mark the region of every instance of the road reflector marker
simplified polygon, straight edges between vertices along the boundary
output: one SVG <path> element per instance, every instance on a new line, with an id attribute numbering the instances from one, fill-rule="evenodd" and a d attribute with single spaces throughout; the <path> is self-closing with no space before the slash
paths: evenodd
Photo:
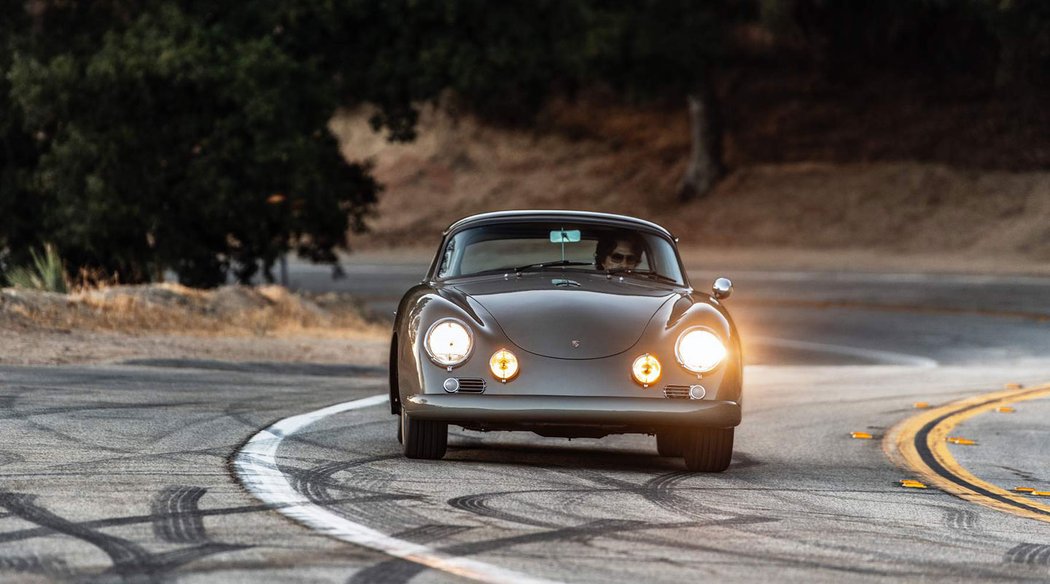
<path id="1" fill-rule="evenodd" d="M 976 441 L 970 439 L 959 437 L 948 437 L 947 440 L 950 443 L 960 445 L 976 445 Z"/>
<path id="2" fill-rule="evenodd" d="M 1022 389 L 1024 388 L 1023 384 L 1012 382 L 1010 383 L 1006 383 L 1005 385 L 1005 389 L 1011 390 L 1015 390 Z"/>
<path id="3" fill-rule="evenodd" d="M 1020 486 L 1013 489 L 1016 492 L 1030 493 L 1034 493 L 1036 489 L 1029 487 L 1025 487 Z"/>
<path id="4" fill-rule="evenodd" d="M 928 487 L 923 483 L 913 479 L 903 479 L 899 481 L 900 485 L 904 488 L 910 488 L 925 489 Z"/>
<path id="5" fill-rule="evenodd" d="M 1009 490 L 982 479 L 961 465 L 956 459 L 951 445 L 946 438 L 954 435 L 953 430 L 960 424 L 980 414 L 993 411 L 998 407 L 1028 400 L 1050 397 L 1050 383 L 1019 390 L 1004 390 L 971 397 L 917 413 L 888 430 L 882 444 L 884 451 L 895 464 L 914 473 L 933 488 L 974 503 L 1029 519 L 1050 522 L 1050 496 L 1032 496 L 1028 493 Z"/>
<path id="6" fill-rule="evenodd" d="M 913 407 L 917 409 L 925 409 L 930 407 L 929 403 L 927 402 L 917 402 L 913 404 Z"/>
<path id="7" fill-rule="evenodd" d="M 1000 413 L 1013 413 L 1016 411 L 1015 408 L 1007 406 L 1001 406 L 996 410 Z"/>
<path id="8" fill-rule="evenodd" d="M 855 439 L 863 439 L 865 440 L 872 439 L 873 436 L 869 433 L 863 432 L 851 432 L 851 437 Z"/>

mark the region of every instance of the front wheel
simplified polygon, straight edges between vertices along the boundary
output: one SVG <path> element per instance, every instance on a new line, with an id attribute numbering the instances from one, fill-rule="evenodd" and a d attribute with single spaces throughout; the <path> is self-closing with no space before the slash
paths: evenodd
<path id="1" fill-rule="evenodd" d="M 434 460 L 441 459 L 445 454 L 447 447 L 448 423 L 425 420 L 417 420 L 410 417 L 403 407 L 401 413 L 401 426 L 400 430 L 403 452 L 406 457 L 412 459 L 427 459 Z"/>
<path id="2" fill-rule="evenodd" d="M 684 438 L 683 431 L 679 430 L 661 430 L 656 433 L 657 450 L 660 456 L 665 457 L 681 457 L 684 453 Z"/>
<path id="3" fill-rule="evenodd" d="M 723 429 L 719 428 L 703 428 L 686 431 L 683 454 L 687 469 L 696 472 L 723 472 L 729 467 L 732 457 L 734 433 L 734 428 Z"/>

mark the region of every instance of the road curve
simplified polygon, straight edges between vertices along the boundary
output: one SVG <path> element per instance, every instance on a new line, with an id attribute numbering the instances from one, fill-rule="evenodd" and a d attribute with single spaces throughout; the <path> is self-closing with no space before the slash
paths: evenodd
<path id="1" fill-rule="evenodd" d="M 893 284 L 907 308 L 880 306 L 868 283 L 845 280 L 842 295 L 812 299 L 777 276 L 758 283 L 751 296 L 744 281 L 730 304 L 749 343 L 744 422 L 737 432 L 737 452 L 728 473 L 716 475 L 685 474 L 681 461 L 657 457 L 652 437 L 627 436 L 566 441 L 523 434 L 453 431 L 446 461 L 408 461 L 399 455 L 394 419 L 375 399 L 364 407 L 320 409 L 384 394 L 384 370 L 346 366 L 247 364 L 196 362 L 74 367 L 0 367 L 0 580 L 417 582 L 521 579 L 582 582 L 675 581 L 703 578 L 788 581 L 895 580 L 906 578 L 1033 581 L 1050 575 L 1050 524 L 980 505 L 938 488 L 904 489 L 898 481 L 925 477 L 891 462 L 879 445 L 892 427 L 925 411 L 913 408 L 920 401 L 935 407 L 1002 389 L 1009 381 L 1029 387 L 1050 380 L 1050 324 L 1037 318 L 997 313 L 994 303 L 925 312 L 928 281 Z M 1045 418 L 1050 399 L 1040 397 L 1014 405 L 1015 413 L 974 416 L 956 427 L 977 444 L 953 450 L 959 464 L 999 487 L 1028 486 L 1050 492 L 1050 470 L 1039 453 L 1050 450 Z M 1014 312 L 1038 313 L 1049 286 L 1025 283 L 1012 299 Z M 932 297 L 987 294 L 978 280 L 935 285 Z M 340 522 L 384 545 L 335 537 L 324 521 Z M 265 480 L 246 479 L 243 462 L 252 460 Z M 288 495 L 282 500 L 260 495 L 260 486 Z M 850 438 L 858 430 L 874 435 L 870 441 Z M 322 521 L 301 523 L 304 512 Z"/>

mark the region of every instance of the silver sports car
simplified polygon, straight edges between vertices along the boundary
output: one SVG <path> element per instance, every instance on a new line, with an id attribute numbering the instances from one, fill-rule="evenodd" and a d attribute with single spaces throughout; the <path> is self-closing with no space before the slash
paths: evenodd
<path id="1" fill-rule="evenodd" d="M 397 310 L 390 353 L 390 403 L 392 413 L 400 416 L 398 437 L 408 458 L 439 459 L 445 456 L 449 423 L 476 431 L 523 430 L 549 437 L 598 437 L 622 433 L 655 434 L 660 455 L 682 457 L 690 471 L 723 472 L 731 462 L 734 428 L 741 421 L 742 355 L 737 330 L 721 301 L 731 295 L 731 282 L 719 277 L 710 293 L 691 288 L 676 248 L 676 238 L 657 224 L 631 217 L 598 213 L 559 211 L 510 211 L 474 215 L 448 227 L 425 280 L 406 292 Z"/>

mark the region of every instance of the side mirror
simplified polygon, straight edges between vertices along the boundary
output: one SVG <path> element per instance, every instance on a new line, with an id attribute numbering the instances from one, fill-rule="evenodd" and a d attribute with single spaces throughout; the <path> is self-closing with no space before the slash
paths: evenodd
<path id="1" fill-rule="evenodd" d="M 732 281 L 724 277 L 719 277 L 714 282 L 712 286 L 713 296 L 717 299 L 721 300 L 726 299 L 732 294 L 733 288 Z"/>

